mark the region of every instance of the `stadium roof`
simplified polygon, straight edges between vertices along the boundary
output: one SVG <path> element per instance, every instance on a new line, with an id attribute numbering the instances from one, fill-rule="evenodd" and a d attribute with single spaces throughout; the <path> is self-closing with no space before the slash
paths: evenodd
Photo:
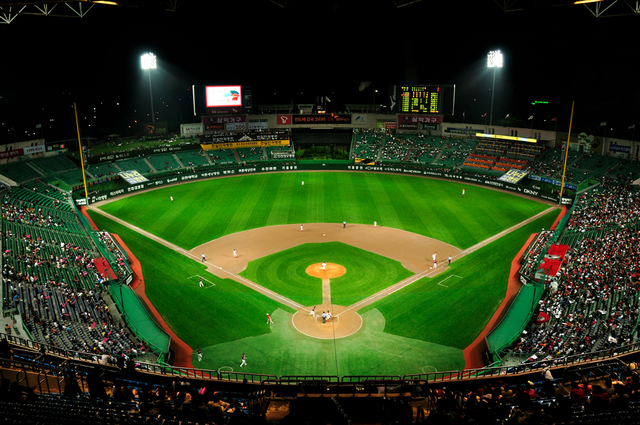
<path id="1" fill-rule="evenodd" d="M 84 17 L 97 6 L 102 7 L 120 7 L 172 12 L 176 12 L 186 0 L 21 0 L 0 0 L 0 23 L 10 24 L 20 15 L 39 15 L 49 17 Z M 485 0 L 485 7 L 489 10 L 493 10 L 505 12 L 527 12 L 536 9 L 549 9 L 567 7 L 581 8 L 588 11 L 594 18 L 636 15 L 640 14 L 640 3 L 636 1 L 624 0 Z M 422 2 L 424 0 L 385 0 L 396 8 L 402 8 Z M 283 8 L 299 0 L 264 0 Z M 368 7 L 375 7 L 375 2 L 370 2 Z"/>

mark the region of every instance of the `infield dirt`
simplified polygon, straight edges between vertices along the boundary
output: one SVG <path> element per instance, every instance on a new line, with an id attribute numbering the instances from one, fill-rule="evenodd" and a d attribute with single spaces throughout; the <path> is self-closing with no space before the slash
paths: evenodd
<path id="1" fill-rule="evenodd" d="M 247 284 L 236 276 L 244 270 L 249 262 L 305 243 L 341 242 L 398 261 L 407 269 L 417 274 L 416 278 L 425 276 L 425 270 L 431 276 L 446 270 L 446 259 L 450 255 L 454 258 L 458 257 L 462 250 L 443 242 L 413 233 L 397 229 L 380 226 L 354 224 L 343 227 L 342 223 L 304 223 L 304 231 L 300 231 L 300 225 L 283 225 L 266 227 L 233 234 L 208 242 L 193 249 L 189 252 L 194 258 L 205 254 L 208 271 L 222 278 L 231 278 Z M 362 325 L 362 318 L 355 311 L 385 296 L 394 291 L 395 285 L 359 303 L 357 307 L 331 304 L 331 298 L 323 293 L 323 304 L 316 306 L 316 318 L 309 313 L 314 306 L 303 306 L 280 297 L 277 300 L 297 310 L 292 319 L 292 326 L 298 331 L 308 336 L 324 339 L 345 337 L 358 331 Z M 343 275 L 347 271 L 342 265 L 328 263 L 325 273 L 321 271 L 321 261 L 308 267 L 306 272 L 311 275 L 323 279 L 323 286 L 329 286 L 331 278 Z M 323 311 L 331 311 L 333 317 L 329 323 L 323 323 L 320 316 Z M 432 254 L 436 252 L 441 266 L 436 269 L 429 269 L 433 265 Z M 271 297 L 270 291 L 256 285 L 252 288 Z M 396 285 L 405 286 L 408 282 L 404 281 Z M 234 249 L 239 257 L 234 258 Z"/>

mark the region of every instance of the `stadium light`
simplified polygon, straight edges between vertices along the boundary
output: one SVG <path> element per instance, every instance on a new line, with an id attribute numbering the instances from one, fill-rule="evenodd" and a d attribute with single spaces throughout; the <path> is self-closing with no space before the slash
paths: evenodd
<path id="1" fill-rule="evenodd" d="M 154 54 L 149 52 L 142 55 L 141 58 L 141 67 L 144 71 L 146 69 L 148 73 L 149 85 L 150 97 L 151 109 L 152 123 L 155 123 L 155 116 L 153 104 L 153 99 L 151 79 L 151 69 L 157 69 L 157 59 Z"/>
<path id="2" fill-rule="evenodd" d="M 496 50 L 488 52 L 487 61 L 487 68 L 493 68 L 493 76 L 492 95 L 491 100 L 490 121 L 489 125 L 492 126 L 493 113 L 494 97 L 495 90 L 496 68 L 503 68 L 503 56 L 500 50 Z"/>

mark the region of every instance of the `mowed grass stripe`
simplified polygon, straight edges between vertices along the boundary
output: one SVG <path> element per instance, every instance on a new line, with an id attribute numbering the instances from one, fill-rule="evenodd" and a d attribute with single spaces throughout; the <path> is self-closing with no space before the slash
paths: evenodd
<path id="1" fill-rule="evenodd" d="M 325 213 L 327 206 L 325 202 L 323 190 L 319 190 L 317 186 L 324 187 L 324 177 L 326 173 L 316 173 L 311 176 L 307 173 L 303 173 L 300 177 L 301 181 L 305 181 L 305 187 L 301 187 L 300 193 L 302 192 L 301 198 L 304 199 L 307 210 L 301 214 L 301 217 L 308 217 L 304 222 L 312 222 L 311 218 L 317 218 L 317 222 L 326 222 Z M 333 207 L 332 203 L 329 207 Z"/>
<path id="2" fill-rule="evenodd" d="M 351 179 L 348 173 L 335 173 L 332 175 L 336 177 L 335 185 L 343 190 L 343 199 L 351 199 L 355 200 L 361 198 L 363 202 L 342 203 L 344 219 L 349 223 L 363 223 L 367 215 L 365 211 L 368 203 L 367 200 L 371 199 L 371 194 L 363 192 L 362 179 Z M 336 204 L 336 200 L 332 199 L 331 203 Z"/>
<path id="3" fill-rule="evenodd" d="M 289 186 L 290 180 L 290 176 L 288 180 L 285 176 L 278 176 L 274 179 L 270 179 L 270 183 L 267 190 L 270 195 L 270 199 L 268 202 L 269 208 L 262 212 L 268 217 L 266 222 L 270 225 L 275 225 L 288 223 L 288 219 L 290 212 L 290 206 L 295 195 Z"/>
<path id="4" fill-rule="evenodd" d="M 370 217 L 369 223 L 376 221 L 387 227 L 398 228 L 402 229 L 402 226 L 393 202 L 394 192 L 390 193 L 384 182 L 386 178 L 379 175 L 365 177 L 375 177 L 365 179 L 367 190 L 368 188 L 370 198 L 375 206 L 375 211 L 380 215 L 374 218 Z"/>
<path id="5" fill-rule="evenodd" d="M 379 174 L 322 172 L 318 173 L 278 173 L 215 179 L 185 184 L 143 193 L 103 205 L 102 209 L 177 245 L 188 249 L 227 234 L 271 224 L 293 224 L 315 222 L 340 222 L 372 224 L 375 219 L 380 225 L 402 229 L 438 239 L 464 249 L 541 211 L 546 207 L 542 203 L 479 187 L 470 188 L 462 206 L 459 183 L 407 176 Z M 309 176 L 304 188 L 308 196 L 317 196 L 310 204 L 302 189 L 300 176 Z M 414 192 L 425 196 L 409 196 L 401 192 L 414 186 Z M 175 193 L 176 202 L 170 207 L 168 198 Z M 263 202 L 265 190 L 273 196 Z M 373 201 L 377 208 L 370 208 Z"/>

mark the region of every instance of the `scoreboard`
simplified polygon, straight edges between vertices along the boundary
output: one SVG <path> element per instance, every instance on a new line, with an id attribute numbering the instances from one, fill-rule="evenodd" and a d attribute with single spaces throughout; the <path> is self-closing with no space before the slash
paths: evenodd
<path id="1" fill-rule="evenodd" d="M 415 113 L 436 114 L 440 113 L 442 104 L 441 89 L 439 85 L 405 85 L 400 87 L 400 92 L 399 113 Z"/>

